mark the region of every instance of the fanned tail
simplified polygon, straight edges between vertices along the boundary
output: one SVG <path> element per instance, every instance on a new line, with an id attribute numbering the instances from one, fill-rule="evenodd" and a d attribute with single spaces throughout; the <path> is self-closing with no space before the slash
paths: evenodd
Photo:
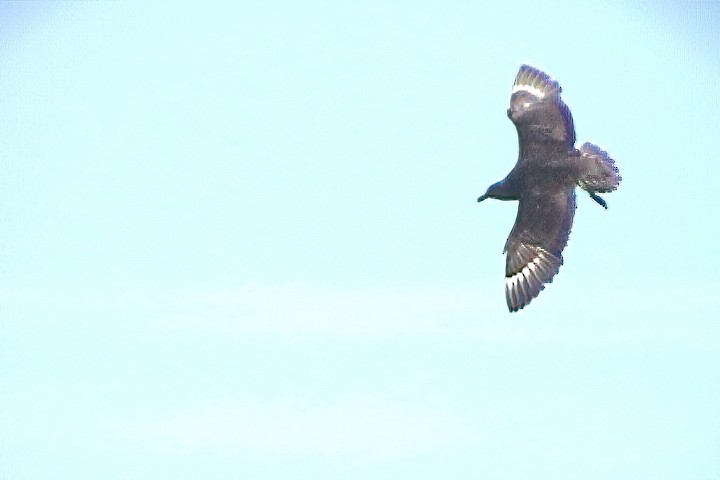
<path id="1" fill-rule="evenodd" d="M 583 170 L 577 182 L 579 186 L 590 193 L 605 193 L 613 191 L 617 189 L 622 179 L 614 160 L 604 151 L 597 146 L 586 141 L 579 149 L 583 161 Z"/>

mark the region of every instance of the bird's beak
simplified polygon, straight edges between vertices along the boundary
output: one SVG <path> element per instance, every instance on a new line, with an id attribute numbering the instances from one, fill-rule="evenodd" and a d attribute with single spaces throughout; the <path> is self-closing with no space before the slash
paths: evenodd
<path id="1" fill-rule="evenodd" d="M 488 198 L 488 196 L 487 195 L 484 195 L 480 196 L 477 200 L 477 202 L 481 202 Z"/>

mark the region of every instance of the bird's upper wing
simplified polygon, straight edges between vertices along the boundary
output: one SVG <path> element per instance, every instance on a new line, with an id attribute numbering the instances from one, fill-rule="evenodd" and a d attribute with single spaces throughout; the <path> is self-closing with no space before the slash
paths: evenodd
<path id="1" fill-rule="evenodd" d="M 517 75 L 513 86 L 511 100 L 511 108 L 522 110 L 532 103 L 532 110 L 528 109 L 528 115 L 520 115 L 511 119 L 518 129 L 522 150 L 536 148 L 552 148 L 563 147 L 570 150 L 575 142 L 574 124 L 570 110 L 560 97 L 562 89 L 558 82 L 554 80 L 545 73 L 533 67 L 526 65 L 522 65 Z"/>
<path id="2" fill-rule="evenodd" d="M 537 192 L 521 198 L 519 202 L 517 218 L 505 245 L 506 259 L 506 297 L 509 310 L 514 312 L 529 304 L 553 278 L 557 274 L 562 263 L 562 250 L 566 246 L 572 225 L 576 205 L 575 200 L 574 188 L 568 187 L 546 195 Z"/>

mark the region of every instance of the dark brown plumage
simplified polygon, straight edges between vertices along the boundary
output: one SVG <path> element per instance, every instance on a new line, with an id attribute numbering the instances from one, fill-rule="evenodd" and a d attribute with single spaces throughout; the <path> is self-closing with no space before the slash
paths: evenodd
<path id="1" fill-rule="evenodd" d="M 596 194 L 615 190 L 619 185 L 621 177 L 613 159 L 597 146 L 586 143 L 576 150 L 573 118 L 569 109 L 560 98 L 561 86 L 544 72 L 523 64 L 518 72 L 513 86 L 508 117 L 516 126 L 519 142 L 519 154 L 517 162 L 505 179 L 490 186 L 485 194 L 478 198 L 478 202 L 490 198 L 519 201 L 517 218 L 505 245 L 506 261 L 506 297 L 509 310 L 514 312 L 528 305 L 553 278 L 563 263 L 562 252 L 568 241 L 576 206 L 575 187 L 578 186 L 587 191 L 596 202 L 607 208 L 605 201 Z"/>

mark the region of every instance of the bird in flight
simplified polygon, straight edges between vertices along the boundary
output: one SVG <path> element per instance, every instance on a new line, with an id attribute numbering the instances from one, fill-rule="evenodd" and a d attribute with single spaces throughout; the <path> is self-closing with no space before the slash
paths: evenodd
<path id="1" fill-rule="evenodd" d="M 483 195 L 478 198 L 478 202 L 491 198 L 501 200 L 515 200 L 519 202 L 516 220 L 505 245 L 506 261 L 506 298 L 509 311 L 515 312 L 528 305 L 553 278 L 558 272 L 563 261 L 562 252 L 567 243 L 576 207 L 575 187 L 580 186 L 596 202 L 607 209 L 607 204 L 598 194 L 616 190 L 622 179 L 613 159 L 603 150 L 588 142 L 576 149 L 573 119 L 569 109 L 561 99 L 561 86 L 544 72 L 527 65 L 522 65 L 516 77 L 507 114 L 516 127 L 519 141 L 519 155 L 516 164 L 504 179 L 491 185 Z"/>

